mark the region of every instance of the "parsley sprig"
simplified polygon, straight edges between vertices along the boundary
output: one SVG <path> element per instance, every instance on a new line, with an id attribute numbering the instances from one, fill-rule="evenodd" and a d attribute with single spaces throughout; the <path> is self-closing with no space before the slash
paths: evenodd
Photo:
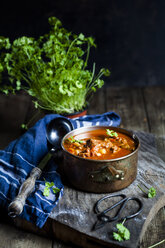
<path id="1" fill-rule="evenodd" d="M 61 191 L 60 190 L 57 186 L 56 188 L 54 182 L 47 182 L 45 179 L 45 187 L 43 193 L 44 196 L 48 197 L 50 193 L 51 188 L 54 194 L 55 194 Z"/>
<path id="2" fill-rule="evenodd" d="M 111 137 L 118 137 L 117 131 L 116 133 L 114 130 L 106 129 L 106 134 Z"/>
<path id="3" fill-rule="evenodd" d="M 84 143 L 84 141 L 78 139 L 74 139 L 73 135 L 72 137 L 71 135 L 68 139 L 69 142 L 72 143 L 76 143 L 74 142 L 80 143 Z"/>
<path id="4" fill-rule="evenodd" d="M 145 195 L 147 195 L 148 198 L 154 198 L 156 195 L 156 189 L 153 187 L 148 188 L 146 185 L 144 185 L 146 189 L 142 188 L 139 184 L 138 187 Z M 147 192 L 146 190 L 147 188 Z"/>
<path id="5" fill-rule="evenodd" d="M 124 223 L 126 219 L 124 219 L 122 223 L 118 223 L 116 226 L 116 227 L 118 231 L 119 232 L 113 232 L 113 238 L 118 241 L 120 241 L 129 240 L 130 238 L 130 232 L 124 225 Z"/>

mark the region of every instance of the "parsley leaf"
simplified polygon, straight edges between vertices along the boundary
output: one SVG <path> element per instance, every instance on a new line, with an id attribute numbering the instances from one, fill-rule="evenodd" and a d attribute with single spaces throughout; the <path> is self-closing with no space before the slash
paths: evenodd
<path id="1" fill-rule="evenodd" d="M 152 198 L 156 196 L 156 189 L 154 187 L 150 187 L 152 188 L 149 188 L 148 193 L 148 198 Z"/>
<path id="2" fill-rule="evenodd" d="M 52 189 L 54 194 L 58 193 L 59 191 L 60 193 L 60 189 L 56 187 L 53 187 Z"/>
<path id="3" fill-rule="evenodd" d="M 106 129 L 107 136 L 108 135 L 111 137 L 117 137 L 118 136 L 117 132 L 113 131 L 115 130 Z"/>
<path id="4" fill-rule="evenodd" d="M 60 190 L 57 186 L 56 188 L 54 182 L 47 182 L 45 179 L 45 187 L 43 193 L 44 196 L 48 197 L 50 193 L 51 188 L 54 194 L 55 194 L 61 191 Z"/>
<path id="5" fill-rule="evenodd" d="M 29 127 L 25 124 L 21 124 L 21 128 L 27 130 L 28 128 Z"/>
<path id="6" fill-rule="evenodd" d="M 148 198 L 154 198 L 156 195 L 156 189 L 153 187 L 148 188 L 146 185 L 144 185 L 147 189 L 147 191 L 139 185 L 138 184 L 139 189 L 146 195 L 147 195 Z"/>
<path id="7" fill-rule="evenodd" d="M 118 231 L 119 232 L 113 232 L 113 238 L 118 241 L 120 241 L 129 240 L 130 238 L 130 232 L 124 225 L 124 223 L 126 219 L 123 219 L 125 220 L 121 223 L 118 223 L 116 226 L 116 227 Z"/>
<path id="8" fill-rule="evenodd" d="M 80 143 L 84 143 L 84 141 L 72 138 L 74 137 L 72 136 L 71 135 L 68 139 L 69 142 L 72 143 L 76 143 L 74 142 Z"/>
<path id="9" fill-rule="evenodd" d="M 123 239 L 119 233 L 113 232 L 113 238 L 118 241 L 123 241 Z"/>
<path id="10" fill-rule="evenodd" d="M 51 187 L 55 186 L 54 185 L 54 183 L 52 182 L 45 182 L 45 186 L 50 188 Z"/>
<path id="11" fill-rule="evenodd" d="M 116 225 L 119 232 L 122 233 L 124 232 L 126 228 L 124 226 L 122 223 L 120 223 Z"/>
<path id="12" fill-rule="evenodd" d="M 43 195 L 47 197 L 49 196 L 50 192 L 50 188 L 49 187 L 45 187 L 44 190 Z"/>

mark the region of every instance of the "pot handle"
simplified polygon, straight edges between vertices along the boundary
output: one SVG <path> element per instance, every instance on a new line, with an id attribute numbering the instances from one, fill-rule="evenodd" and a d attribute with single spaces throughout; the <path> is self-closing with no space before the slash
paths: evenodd
<path id="1" fill-rule="evenodd" d="M 115 166 L 109 165 L 105 165 L 107 166 L 103 166 L 100 170 L 90 172 L 89 176 L 92 181 L 100 183 L 108 183 L 112 181 L 120 180 L 124 180 L 125 172 L 122 170 L 120 170 L 113 167 Z"/>

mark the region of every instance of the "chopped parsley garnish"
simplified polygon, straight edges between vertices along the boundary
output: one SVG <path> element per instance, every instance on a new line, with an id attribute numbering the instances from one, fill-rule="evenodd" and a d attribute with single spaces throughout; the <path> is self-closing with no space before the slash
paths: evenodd
<path id="1" fill-rule="evenodd" d="M 84 141 L 72 138 L 74 137 L 72 136 L 71 136 L 68 138 L 69 142 L 73 143 L 77 142 L 78 143 L 84 143 Z"/>
<path id="2" fill-rule="evenodd" d="M 111 137 L 118 137 L 117 131 L 116 133 L 114 130 L 106 129 L 106 134 Z"/>

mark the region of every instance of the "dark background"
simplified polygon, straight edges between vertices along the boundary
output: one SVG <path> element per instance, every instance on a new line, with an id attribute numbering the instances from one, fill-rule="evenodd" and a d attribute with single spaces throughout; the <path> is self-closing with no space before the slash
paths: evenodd
<path id="1" fill-rule="evenodd" d="M 83 33 L 87 36 L 93 36 L 97 45 L 97 49 L 92 50 L 90 61 L 91 65 L 95 60 L 98 69 L 102 67 L 109 68 L 111 72 L 111 76 L 105 79 L 106 83 L 112 85 L 134 85 L 138 86 L 149 85 L 161 85 L 165 84 L 165 1 L 163 0 L 111 0 L 43 0 L 23 1 L 6 1 L 1 1 L 0 10 L 0 35 L 8 37 L 12 40 L 21 36 L 30 36 L 37 37 L 49 31 L 48 17 L 55 16 L 61 20 L 65 28 L 75 33 Z"/>

